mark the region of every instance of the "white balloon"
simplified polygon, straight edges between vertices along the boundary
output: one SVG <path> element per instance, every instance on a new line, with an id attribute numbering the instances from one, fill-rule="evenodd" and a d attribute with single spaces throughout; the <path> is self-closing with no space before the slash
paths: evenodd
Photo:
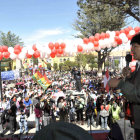
<path id="1" fill-rule="evenodd" d="M 29 50 L 28 48 L 28 53 L 29 55 L 33 55 L 34 53 L 34 51 L 31 47 Z"/>
<path id="2" fill-rule="evenodd" d="M 123 38 L 126 38 L 126 34 L 125 33 L 121 33 L 119 36 L 119 38 L 123 40 Z"/>
<path id="3" fill-rule="evenodd" d="M 135 30 L 132 30 L 128 33 L 131 35 L 135 35 Z"/>
<path id="4" fill-rule="evenodd" d="M 17 58 L 17 55 L 13 53 L 11 53 L 10 56 L 11 59 L 13 60 Z"/>
<path id="5" fill-rule="evenodd" d="M 27 53 L 27 49 L 28 51 L 27 47 L 23 47 L 22 52 Z"/>
<path id="6" fill-rule="evenodd" d="M 128 38 L 126 37 L 122 39 L 122 41 L 125 45 L 128 41 Z"/>
<path id="7" fill-rule="evenodd" d="M 112 45 L 112 47 L 116 47 L 117 46 L 117 42 L 115 41 Z"/>
<path id="8" fill-rule="evenodd" d="M 25 55 L 22 53 L 21 52 L 18 56 L 18 60 L 19 59 L 21 60 L 25 58 Z"/>
<path id="9" fill-rule="evenodd" d="M 41 52 L 40 54 L 40 58 L 43 58 L 41 59 L 45 58 L 46 53 L 45 52 Z"/>
<path id="10" fill-rule="evenodd" d="M 94 47 L 93 43 L 88 43 L 88 45 L 87 45 L 89 50 L 90 50 Z"/>
<path id="11" fill-rule="evenodd" d="M 9 53 L 13 53 L 14 52 L 14 48 L 13 47 L 9 47 L 8 50 Z"/>

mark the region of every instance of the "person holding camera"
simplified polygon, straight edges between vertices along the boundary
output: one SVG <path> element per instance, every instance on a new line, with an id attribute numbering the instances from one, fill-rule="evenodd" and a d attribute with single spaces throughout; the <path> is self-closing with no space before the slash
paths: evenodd
<path id="1" fill-rule="evenodd" d="M 94 123 L 95 119 L 94 121 L 95 110 L 94 99 L 93 99 L 89 100 L 89 102 L 87 104 L 87 108 L 86 106 L 87 110 L 86 108 L 87 118 L 87 123 L 88 127 L 87 125 L 88 128 L 91 124 L 93 127 L 96 127 Z"/>
<path id="2" fill-rule="evenodd" d="M 67 112 L 66 103 L 63 98 L 62 98 L 58 104 L 59 112 L 60 117 L 60 121 L 65 121 L 66 123 L 67 119 Z"/>
<path id="3" fill-rule="evenodd" d="M 78 122 L 81 121 L 81 125 L 84 125 L 83 118 L 83 114 L 84 104 L 84 100 L 85 99 L 81 98 L 78 94 L 77 99 L 75 103 L 76 108 L 77 110 L 76 109 L 77 116 L 77 120 Z"/>

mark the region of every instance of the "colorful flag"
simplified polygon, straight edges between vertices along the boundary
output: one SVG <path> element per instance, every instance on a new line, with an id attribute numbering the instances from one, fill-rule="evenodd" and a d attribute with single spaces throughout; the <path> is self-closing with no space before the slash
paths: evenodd
<path id="1" fill-rule="evenodd" d="M 108 94 L 109 92 L 109 87 L 108 82 L 110 79 L 110 77 L 108 69 L 107 70 L 105 73 L 104 80 L 104 87 L 106 90 Z"/>
<path id="2" fill-rule="evenodd" d="M 38 70 L 33 76 L 32 78 L 36 81 L 37 81 L 38 85 L 39 83 L 41 87 L 45 90 L 51 85 L 51 83 L 45 74 L 44 77 Z"/>

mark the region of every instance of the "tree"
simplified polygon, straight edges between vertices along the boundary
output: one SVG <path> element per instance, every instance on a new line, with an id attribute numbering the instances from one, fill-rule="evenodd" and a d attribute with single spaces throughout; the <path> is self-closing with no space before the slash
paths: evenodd
<path id="1" fill-rule="evenodd" d="M 50 70 L 51 70 L 51 64 L 49 63 L 47 63 L 47 69 Z"/>
<path id="2" fill-rule="evenodd" d="M 105 32 L 108 30 L 112 31 L 113 30 L 118 30 L 124 26 L 125 17 L 122 11 L 117 7 L 113 7 L 113 8 L 108 4 L 104 4 L 104 6 L 101 2 L 97 2 L 97 0 L 78 0 L 77 5 L 79 6 L 79 10 L 77 12 L 78 18 L 75 22 L 74 24 L 74 28 L 79 31 L 80 31 L 81 34 L 76 36 L 77 37 L 83 38 L 85 37 L 89 37 L 96 34 L 97 33 Z M 105 59 L 112 50 L 112 48 L 108 49 L 107 48 L 103 50 L 98 52 L 98 70 L 101 71 L 102 65 L 104 63 Z"/>
<path id="3" fill-rule="evenodd" d="M 116 59 L 115 61 L 114 59 L 115 67 L 118 67 L 120 61 Z"/>
<path id="4" fill-rule="evenodd" d="M 54 63 L 53 66 L 54 70 L 56 71 L 58 67 L 57 63 Z"/>
<path id="5" fill-rule="evenodd" d="M 62 71 L 62 68 L 64 64 L 63 63 L 59 63 L 59 70 Z"/>
<path id="6" fill-rule="evenodd" d="M 119 8 L 121 10 L 125 17 L 130 17 L 130 16 L 134 18 L 135 19 L 140 22 L 139 7 L 139 0 L 95 0 L 99 2 L 100 2 L 104 5 L 108 4 L 113 8 Z"/>
<path id="7" fill-rule="evenodd" d="M 85 54 L 81 54 L 81 53 L 76 56 L 76 61 L 79 68 L 82 67 L 84 69 L 87 63 L 87 60 Z"/>
<path id="8" fill-rule="evenodd" d="M 73 62 L 73 61 L 68 60 L 64 62 L 64 65 L 68 67 L 69 70 L 71 70 L 71 68 L 76 67 L 78 66 L 77 62 Z"/>
<path id="9" fill-rule="evenodd" d="M 10 47 L 14 47 L 15 45 L 19 45 L 23 46 L 24 44 L 21 40 L 21 38 L 15 34 L 13 32 L 12 34 L 10 30 L 8 33 L 5 33 L 1 32 L 0 37 L 0 45 L 4 45 Z"/>
<path id="10" fill-rule="evenodd" d="M 21 45 L 25 44 L 22 42 L 20 37 L 13 33 L 12 34 L 10 30 L 8 33 L 6 33 L 0 32 L 0 45 L 4 46 L 13 47 L 18 44 Z M 9 59 L 11 58 L 7 59 L 3 58 L 2 60 L 2 64 L 4 62 L 6 62 L 9 66 L 10 71 L 12 68 L 13 60 Z M 21 67 L 23 67 L 22 64 L 22 60 L 21 63 Z"/>

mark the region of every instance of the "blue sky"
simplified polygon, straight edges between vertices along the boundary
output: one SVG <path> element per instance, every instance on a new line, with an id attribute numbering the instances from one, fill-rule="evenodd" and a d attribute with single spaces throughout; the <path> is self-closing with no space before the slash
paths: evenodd
<path id="1" fill-rule="evenodd" d="M 76 12 L 78 8 L 76 4 L 77 0 L 0 0 L 0 30 L 6 33 L 10 30 L 17 35 L 21 37 L 25 44 L 32 44 L 37 42 L 42 43 L 53 41 L 56 42 L 57 40 L 72 39 L 75 37 L 71 36 L 77 33 L 72 27 L 72 23 L 73 24 L 77 16 Z M 138 22 L 131 22 L 130 25 L 133 26 L 138 26 Z"/>
<path id="2" fill-rule="evenodd" d="M 76 15 L 77 9 L 76 0 L 1 0 L 0 3 L 0 30 L 6 33 L 10 30 L 21 37 L 25 43 L 33 43 L 43 41 L 41 42 L 50 41 L 54 41 L 60 39 L 64 39 L 69 38 L 67 39 L 71 39 L 74 37 L 71 35 L 75 34 L 76 31 L 72 28 L 72 23 L 73 25 L 75 18 L 76 20 Z"/>

